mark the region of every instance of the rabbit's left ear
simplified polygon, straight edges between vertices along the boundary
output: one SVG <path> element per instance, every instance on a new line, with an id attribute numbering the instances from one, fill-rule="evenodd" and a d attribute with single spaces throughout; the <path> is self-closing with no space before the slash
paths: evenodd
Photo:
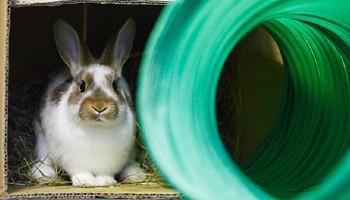
<path id="1" fill-rule="evenodd" d="M 129 18 L 125 23 L 121 29 L 119 30 L 118 35 L 113 37 L 107 45 L 104 50 L 101 57 L 100 62 L 100 63 L 105 65 L 110 66 L 116 70 L 117 74 L 117 75 L 121 76 L 122 67 L 128 58 L 130 54 L 132 47 L 134 39 L 135 33 L 135 21 L 131 18 Z"/>
<path id="2" fill-rule="evenodd" d="M 83 66 L 88 64 L 92 62 L 92 57 L 89 51 L 85 45 L 80 39 L 76 31 L 66 22 L 62 20 L 57 20 L 54 25 L 54 36 L 57 48 L 60 55 L 62 59 L 70 69 L 72 75 L 74 76 L 78 74 L 81 70 Z"/>

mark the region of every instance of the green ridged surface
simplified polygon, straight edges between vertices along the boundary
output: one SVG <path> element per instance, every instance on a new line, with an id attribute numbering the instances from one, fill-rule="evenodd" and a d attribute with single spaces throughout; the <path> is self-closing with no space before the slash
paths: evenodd
<path id="1" fill-rule="evenodd" d="M 348 73 L 350 69 L 350 0 L 230 0 L 180 1 L 166 7 L 157 24 L 148 43 L 140 74 L 137 105 L 144 139 L 154 160 L 167 180 L 188 197 L 196 199 L 330 199 L 350 199 L 350 154 L 348 150 L 350 142 L 350 90 Z M 215 101 L 218 82 L 222 68 L 228 55 L 240 39 L 257 25 L 263 25 L 271 34 L 279 45 L 285 64 L 286 87 L 280 113 L 268 137 L 260 146 L 251 159 L 239 167 L 231 160 L 220 139 L 216 119 Z"/>

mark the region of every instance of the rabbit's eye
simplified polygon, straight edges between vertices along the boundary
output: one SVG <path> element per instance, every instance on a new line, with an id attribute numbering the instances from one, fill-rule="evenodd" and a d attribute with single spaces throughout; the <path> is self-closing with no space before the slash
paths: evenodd
<path id="1" fill-rule="evenodd" d="M 113 80 L 112 84 L 114 91 L 115 89 L 116 93 L 119 87 L 118 80 Z"/>
<path id="2" fill-rule="evenodd" d="M 80 83 L 80 92 L 83 93 L 85 91 L 86 87 L 85 81 L 81 80 Z"/>

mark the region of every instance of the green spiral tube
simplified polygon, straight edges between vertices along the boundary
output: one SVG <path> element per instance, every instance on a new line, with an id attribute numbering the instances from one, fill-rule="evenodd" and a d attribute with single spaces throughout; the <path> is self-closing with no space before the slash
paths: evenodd
<path id="1" fill-rule="evenodd" d="M 350 56 L 350 0 L 223 0 L 179 1 L 166 7 L 154 29 L 147 47 L 140 74 L 137 106 L 144 138 L 147 146 L 154 160 L 167 180 L 188 197 L 196 199 L 306 199 L 350 199 L 350 154 L 348 150 L 350 143 L 350 88 L 349 84 Z M 215 104 L 217 87 L 221 71 L 228 55 L 240 39 L 258 25 L 263 25 L 275 39 L 281 50 L 285 65 L 286 86 L 282 105 L 278 118 L 268 137 L 249 160 L 241 166 L 237 166 L 230 158 L 221 141 L 217 126 Z"/>

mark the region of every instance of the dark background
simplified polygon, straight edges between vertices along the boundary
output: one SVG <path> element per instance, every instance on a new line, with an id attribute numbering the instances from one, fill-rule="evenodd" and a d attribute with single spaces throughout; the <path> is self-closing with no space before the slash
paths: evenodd
<path id="1" fill-rule="evenodd" d="M 10 87 L 21 80 L 34 79 L 43 79 L 49 74 L 64 66 L 57 52 L 53 36 L 53 25 L 56 20 L 62 19 L 70 23 L 81 36 L 83 27 L 83 16 L 84 4 L 77 4 L 75 5 L 66 5 L 55 7 L 29 7 L 11 9 L 10 55 Z M 87 38 L 86 43 L 95 57 L 99 57 L 109 38 L 119 30 L 119 29 L 130 16 L 136 20 L 136 35 L 133 49 L 131 57 L 125 67 L 124 74 L 133 87 L 136 78 L 135 73 L 138 66 L 148 36 L 163 6 L 131 5 L 113 5 L 85 4 L 87 7 Z"/>

